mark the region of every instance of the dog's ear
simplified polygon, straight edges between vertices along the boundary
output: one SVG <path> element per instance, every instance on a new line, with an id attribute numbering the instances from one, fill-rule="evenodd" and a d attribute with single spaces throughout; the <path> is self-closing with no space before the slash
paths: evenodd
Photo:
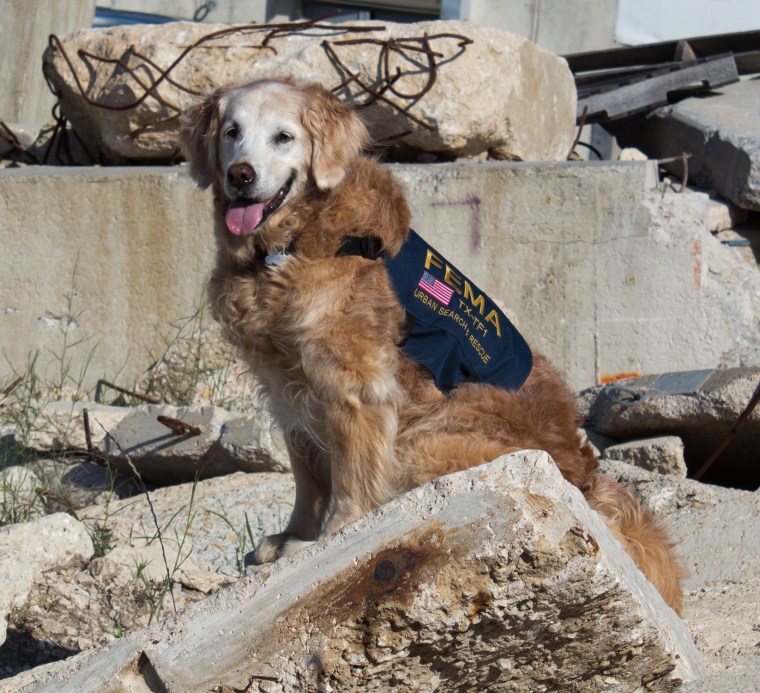
<path id="1" fill-rule="evenodd" d="M 202 189 L 208 188 L 213 182 L 217 163 L 217 137 L 221 122 L 220 108 L 220 100 L 230 91 L 229 86 L 217 90 L 202 102 L 184 112 L 181 117 L 180 145 L 189 165 L 191 176 Z"/>
<path id="2" fill-rule="evenodd" d="M 304 117 L 304 125 L 312 140 L 312 152 L 311 171 L 317 186 L 320 190 L 328 190 L 334 188 L 341 183 L 352 160 L 358 156 L 368 137 L 367 131 L 362 121 L 354 111 L 343 104 L 330 92 L 318 86 L 306 86 L 304 90 L 308 98 L 308 103 Z"/>

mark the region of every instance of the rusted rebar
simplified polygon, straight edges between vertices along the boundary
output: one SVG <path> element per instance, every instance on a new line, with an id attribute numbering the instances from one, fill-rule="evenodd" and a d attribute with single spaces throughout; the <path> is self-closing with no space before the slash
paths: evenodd
<path id="1" fill-rule="evenodd" d="M 163 415 L 158 415 L 157 418 L 158 422 L 170 429 L 176 436 L 183 436 L 187 435 L 192 436 L 197 436 L 201 434 L 202 430 L 198 427 L 175 418 Z"/>
<path id="2" fill-rule="evenodd" d="M 329 59 L 344 78 L 332 91 L 339 91 L 352 83 L 358 87 L 359 93 L 355 98 L 367 97 L 356 107 L 365 108 L 378 101 L 386 104 L 418 126 L 435 132 L 436 127 L 408 111 L 434 87 L 441 64 L 457 59 L 474 40 L 463 35 L 451 33 L 424 34 L 417 37 L 379 39 L 366 36 L 342 40 L 322 40 L 321 44 Z M 338 25 L 321 23 L 326 17 L 318 19 L 276 24 L 251 24 L 225 28 L 205 34 L 183 49 L 167 67 L 163 67 L 131 45 L 124 54 L 114 58 L 83 49 L 77 50 L 77 57 L 93 71 L 100 64 L 111 65 L 124 72 L 136 86 L 136 96 L 127 103 L 109 104 L 91 96 L 88 89 L 81 81 L 72 58 L 68 53 L 59 37 L 54 34 L 49 35 L 49 47 L 59 54 L 67 66 L 80 97 L 90 106 L 115 111 L 124 111 L 138 108 L 147 98 L 152 98 L 171 113 L 148 123 L 143 123 L 130 134 L 134 137 L 177 118 L 182 109 L 179 104 L 159 93 L 159 88 L 164 82 L 182 92 L 199 97 L 201 93 L 173 77 L 174 70 L 195 50 L 213 48 L 209 43 L 231 35 L 264 34 L 259 44 L 250 46 L 254 50 L 270 50 L 277 54 L 275 41 L 284 37 L 306 31 L 321 30 L 334 32 L 367 34 L 386 30 L 385 26 Z M 378 62 L 381 79 L 379 84 L 370 84 L 363 80 L 342 61 L 338 52 L 340 46 L 362 45 L 379 47 Z M 422 56 L 425 64 L 406 70 L 391 64 L 393 54 Z M 418 76 L 422 71 L 427 77 L 419 89 L 401 90 L 400 79 L 411 75 Z M 447 57 L 433 48 L 432 41 L 455 39 L 457 52 Z M 60 100 L 60 95 L 52 85 L 50 75 L 45 75 L 51 90 Z M 57 132 L 65 131 L 65 123 L 57 118 Z M 141 68 L 149 68 L 150 78 L 141 75 Z"/>

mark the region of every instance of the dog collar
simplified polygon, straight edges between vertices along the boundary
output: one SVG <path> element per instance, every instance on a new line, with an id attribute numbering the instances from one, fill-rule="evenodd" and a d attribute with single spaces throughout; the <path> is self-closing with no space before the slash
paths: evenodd
<path id="1" fill-rule="evenodd" d="M 382 242 L 379 237 L 371 235 L 372 236 L 347 236 L 343 238 L 336 255 L 354 255 L 364 257 L 365 259 L 374 260 L 385 257 L 387 255 L 382 246 Z"/>

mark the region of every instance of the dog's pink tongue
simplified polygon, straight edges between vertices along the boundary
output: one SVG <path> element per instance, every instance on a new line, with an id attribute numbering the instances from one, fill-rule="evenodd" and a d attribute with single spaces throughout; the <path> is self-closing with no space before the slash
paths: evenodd
<path id="1" fill-rule="evenodd" d="M 230 232 L 235 235 L 246 235 L 251 233 L 262 220 L 264 204 L 240 200 L 235 200 L 230 205 L 225 217 L 226 224 Z"/>

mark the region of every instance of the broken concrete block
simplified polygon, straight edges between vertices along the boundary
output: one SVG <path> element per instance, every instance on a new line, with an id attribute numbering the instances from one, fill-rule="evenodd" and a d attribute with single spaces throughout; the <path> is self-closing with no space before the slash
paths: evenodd
<path id="1" fill-rule="evenodd" d="M 73 448 L 86 449 L 87 444 L 83 412 L 87 409 L 92 447 L 103 448 L 107 432 L 113 429 L 132 410 L 124 407 L 111 406 L 90 402 L 55 401 L 41 404 L 28 435 L 23 442 L 25 446 L 42 451 L 55 451 Z"/>
<path id="2" fill-rule="evenodd" d="M 197 407 L 174 407 L 166 405 L 140 405 L 132 410 L 106 438 L 105 453 L 115 468 L 126 473 L 133 473 L 133 466 L 145 482 L 163 484 L 191 480 L 197 476 L 206 477 L 234 471 L 218 444 L 222 426 L 231 418 L 229 412 L 213 406 Z M 159 417 L 175 422 L 176 430 L 159 421 Z"/>
<path id="3" fill-rule="evenodd" d="M 386 690 L 434 690 L 589 691 L 670 690 L 679 683 L 705 676 L 704 666 L 681 621 L 647 582 L 576 489 L 565 482 L 549 457 L 544 452 L 528 451 L 431 482 L 382 507 L 321 542 L 298 551 L 152 629 L 128 636 L 99 651 L 75 658 L 51 673 L 36 691 L 120 691 L 163 688 L 191 693 L 214 689 L 295 690 L 306 688 L 347 691 Z M 214 657 L 198 657 L 199 652 L 214 652 Z"/>
<path id="4" fill-rule="evenodd" d="M 8 616 L 13 608 L 22 606 L 37 575 L 52 569 L 83 565 L 94 553 L 92 541 L 84 525 L 66 513 L 56 513 L 30 522 L 0 527 L 0 583 L 3 587 L 0 591 L 0 644 L 5 643 Z"/>
<path id="5" fill-rule="evenodd" d="M 289 469 L 284 443 L 277 435 L 268 414 L 263 415 L 260 422 L 254 417 L 240 419 L 223 409 L 212 406 L 173 407 L 168 405 L 140 405 L 132 410 L 110 433 L 105 442 L 105 452 L 115 469 L 131 474 L 133 465 L 144 481 L 159 484 L 174 484 L 195 479 L 197 475 L 203 478 L 241 471 L 283 471 Z"/>
<path id="6" fill-rule="evenodd" d="M 662 474 L 671 474 L 681 477 L 687 477 L 687 470 L 684 458 L 684 444 L 678 436 L 659 436 L 651 438 L 639 439 L 606 447 L 604 451 L 604 458 L 625 462 L 652 471 Z"/>
<path id="7" fill-rule="evenodd" d="M 219 86 L 265 78 L 297 76 L 298 80 L 318 82 L 349 102 L 360 104 L 374 141 L 389 139 L 419 149 L 468 156 L 494 149 L 505 157 L 527 160 L 565 160 L 575 134 L 576 88 L 565 60 L 515 34 L 466 22 L 441 20 L 420 23 L 358 22 L 305 28 L 297 23 L 274 30 L 265 26 L 235 26 L 177 22 L 152 26 L 129 26 L 79 32 L 63 38 L 45 52 L 44 70 L 59 95 L 62 110 L 89 147 L 111 160 L 173 160 L 176 155 L 180 112 Z M 499 89 L 493 89 L 493 74 L 500 74 Z M 163 79 L 161 70 L 173 65 L 168 79 Z M 114 58 L 127 68 L 113 70 Z M 83 50 L 104 60 L 82 57 Z M 140 84 L 151 85 L 148 93 Z"/>
<path id="8" fill-rule="evenodd" d="M 731 229 L 736 225 L 744 223 L 748 217 L 748 212 L 727 201 L 721 199 L 711 198 L 707 205 L 707 225 L 709 230 L 714 234 Z"/>
<path id="9" fill-rule="evenodd" d="M 710 458 L 724 441 L 760 385 L 760 368 L 733 368 L 722 370 L 705 370 L 658 374 L 626 379 L 585 390 L 578 398 L 579 415 L 587 421 L 588 427 L 600 434 L 622 440 L 663 435 L 676 435 L 683 440 L 686 465 L 693 474 Z M 754 463 L 760 444 L 760 406 L 752 412 L 741 430 L 701 480 L 753 490 L 760 486 L 760 467 Z"/>
<path id="10" fill-rule="evenodd" d="M 760 212 L 760 114 L 756 106 L 760 98 L 760 82 L 754 78 L 723 87 L 705 95 L 686 99 L 674 105 L 659 109 L 643 119 L 640 128 L 631 127 L 629 123 L 615 131 L 622 145 L 639 147 L 651 157 L 661 159 L 675 157 L 685 152 L 692 154 L 688 164 L 689 179 L 705 189 L 714 190 L 740 207 Z M 683 164 L 679 161 L 663 164 L 677 175 L 683 175 Z"/>
<path id="11" fill-rule="evenodd" d="M 220 444 L 240 471 L 257 472 L 267 471 L 278 472 L 287 472 L 291 469 L 289 456 L 282 432 L 275 424 L 269 412 L 262 408 L 257 415 L 233 419 L 224 424 L 221 431 Z"/>

